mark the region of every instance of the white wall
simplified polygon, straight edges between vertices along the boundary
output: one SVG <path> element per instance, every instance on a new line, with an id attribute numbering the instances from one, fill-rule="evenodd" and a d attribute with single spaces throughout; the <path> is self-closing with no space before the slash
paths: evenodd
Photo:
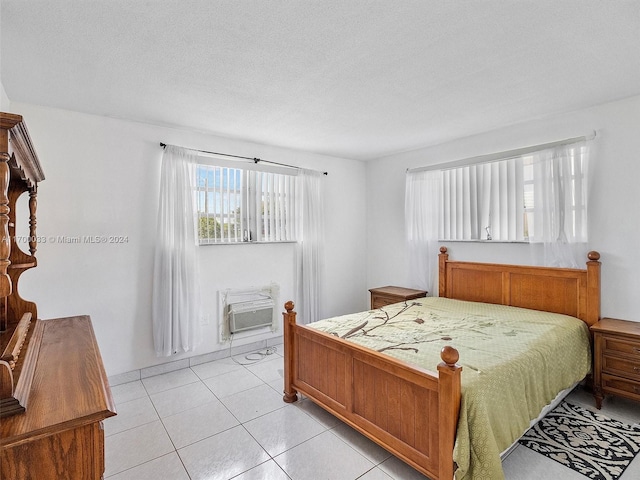
<path id="1" fill-rule="evenodd" d="M 10 102 L 2 83 L 2 58 L 0 54 L 0 111 L 5 112 L 10 112 Z M 1 53 L 1 34 L 0 36 L 0 51 Z M 0 7 L 0 17 L 1 15 L 1 9 Z"/>
<path id="2" fill-rule="evenodd" d="M 0 111 L 12 113 L 10 109 L 10 102 L 8 97 L 1 82 L 0 83 Z"/>
<path id="3" fill-rule="evenodd" d="M 10 109 L 10 101 L 6 93 L 3 85 L 1 80 L 2 78 L 2 66 L 1 55 L 0 57 L 0 111 L 5 112 L 13 113 Z"/>
<path id="4" fill-rule="evenodd" d="M 638 211 L 640 184 L 640 137 L 637 132 L 640 121 L 640 97 L 633 97 L 583 110 L 541 119 L 423 149 L 376 160 L 367 164 L 367 195 L 368 263 L 367 288 L 388 284 L 409 285 L 407 254 L 404 241 L 404 182 L 406 169 L 549 142 L 584 135 L 596 129 L 590 165 L 589 224 L 589 249 L 600 251 L 602 266 L 602 315 L 640 321 L 640 250 L 637 245 L 640 239 L 640 217 Z M 452 259 L 485 261 L 532 264 L 531 245 L 449 242 L 447 246 Z"/>
<path id="5" fill-rule="evenodd" d="M 50 240 L 40 244 L 37 254 L 39 267 L 24 274 L 20 286 L 21 297 L 37 302 L 41 319 L 82 314 L 91 315 L 108 376 L 166 362 L 166 358 L 156 358 L 153 349 L 150 307 L 160 165 L 162 153 L 159 142 L 262 158 L 330 172 L 325 178 L 326 254 L 321 315 L 328 316 L 366 308 L 365 253 L 360 241 L 365 228 L 365 165 L 361 162 L 263 146 L 191 132 L 12 102 L 12 108 L 24 117 L 47 178 L 38 187 L 38 235 Z M 281 286 L 281 303 L 294 298 L 294 244 L 207 246 L 199 249 L 204 306 L 209 313 L 210 323 L 203 326 L 203 343 L 195 355 L 230 347 L 217 343 L 217 296 L 219 290 L 267 285 L 273 281 Z M 95 236 L 126 235 L 129 242 L 121 244 L 63 243 L 58 237 Z M 184 353 L 169 360 L 175 360 L 191 356 Z M 253 341 L 274 336 L 270 334 L 248 340 Z"/>

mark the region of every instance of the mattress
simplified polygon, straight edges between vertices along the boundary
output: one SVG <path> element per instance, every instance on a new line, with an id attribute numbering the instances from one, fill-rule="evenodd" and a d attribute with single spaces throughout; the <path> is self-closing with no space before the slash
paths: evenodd
<path id="1" fill-rule="evenodd" d="M 580 320 L 570 316 L 500 305 L 461 301 L 437 297 L 425 297 L 372 310 L 321 320 L 308 326 L 348 340 L 434 372 L 440 360 L 440 349 L 447 344 L 455 347 L 460 354 L 462 397 L 453 458 L 457 465 L 456 476 L 458 480 L 503 479 L 500 455 L 529 428 L 531 422 L 563 390 L 583 379 L 590 370 L 591 357 L 588 327 Z"/>

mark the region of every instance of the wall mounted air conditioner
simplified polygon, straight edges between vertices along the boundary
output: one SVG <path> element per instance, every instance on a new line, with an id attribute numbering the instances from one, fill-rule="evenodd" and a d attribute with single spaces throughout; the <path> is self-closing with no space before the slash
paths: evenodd
<path id="1" fill-rule="evenodd" d="M 270 299 L 264 299 L 233 303 L 228 305 L 229 330 L 231 334 L 262 327 L 268 327 L 272 326 L 273 318 L 274 300 Z"/>

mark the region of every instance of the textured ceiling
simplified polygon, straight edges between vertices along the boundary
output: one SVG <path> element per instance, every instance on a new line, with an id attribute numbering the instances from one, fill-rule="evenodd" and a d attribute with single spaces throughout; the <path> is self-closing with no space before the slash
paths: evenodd
<path id="1" fill-rule="evenodd" d="M 421 0 L 169 0 L 37 1 L 1 0 L 1 81 L 10 100 L 195 130 L 272 145 L 365 160 L 417 148 L 527 120 L 640 94 L 640 1 L 564 0 L 505 1 Z"/>

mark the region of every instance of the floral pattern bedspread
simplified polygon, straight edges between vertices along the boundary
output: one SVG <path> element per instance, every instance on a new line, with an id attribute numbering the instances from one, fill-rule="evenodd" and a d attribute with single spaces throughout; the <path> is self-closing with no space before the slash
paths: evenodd
<path id="1" fill-rule="evenodd" d="M 461 354 L 458 364 L 462 366 L 462 400 L 453 457 L 458 467 L 455 476 L 459 480 L 504 479 L 500 455 L 529 428 L 531 421 L 563 390 L 583 379 L 590 370 L 591 356 L 588 329 L 585 323 L 574 317 L 507 306 L 462 301 L 436 297 L 427 297 L 372 310 L 323 320 L 307 325 L 435 372 L 440 359 L 439 352 L 444 345 L 454 346 Z"/>

